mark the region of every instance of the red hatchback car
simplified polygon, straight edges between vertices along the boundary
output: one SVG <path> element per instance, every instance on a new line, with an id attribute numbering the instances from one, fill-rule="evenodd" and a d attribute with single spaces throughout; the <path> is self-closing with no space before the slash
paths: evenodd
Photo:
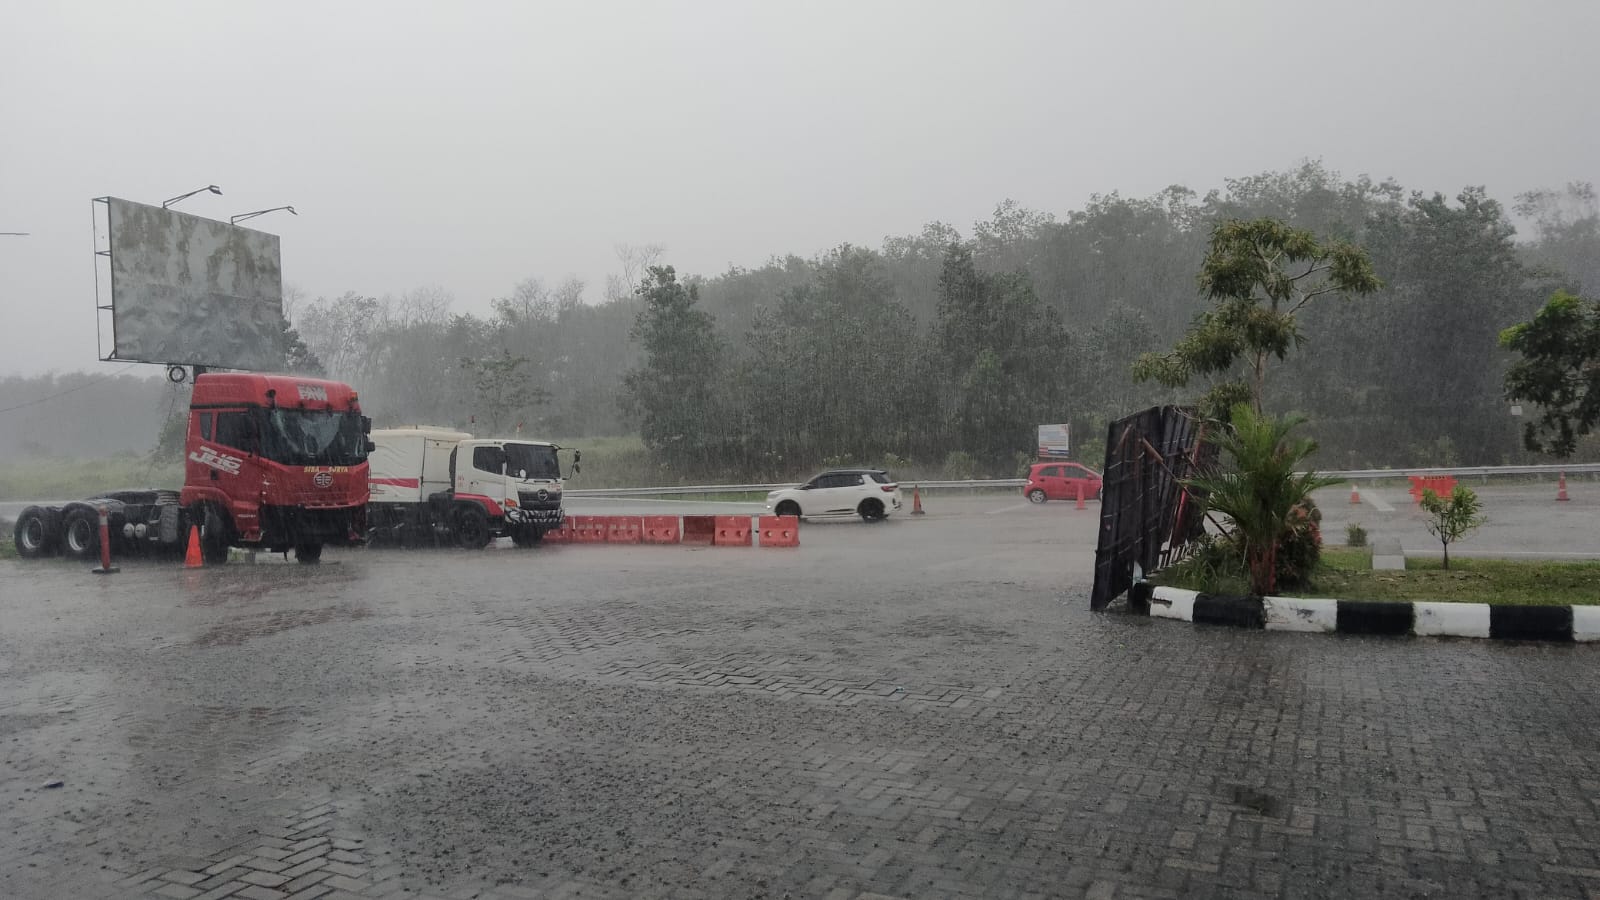
<path id="1" fill-rule="evenodd" d="M 1100 499 L 1103 487 L 1102 475 L 1080 464 L 1072 462 L 1044 462 L 1035 464 L 1030 468 L 1027 481 L 1023 488 L 1024 495 L 1033 503 L 1043 503 L 1049 500 L 1076 500 L 1080 486 L 1085 499 Z"/>

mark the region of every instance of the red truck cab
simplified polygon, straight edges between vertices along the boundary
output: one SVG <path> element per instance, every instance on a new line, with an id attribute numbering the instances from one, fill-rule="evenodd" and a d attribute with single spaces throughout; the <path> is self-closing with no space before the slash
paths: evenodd
<path id="1" fill-rule="evenodd" d="M 192 523 L 202 525 L 202 549 L 208 561 L 225 561 L 230 545 L 281 552 L 293 549 L 302 563 L 318 560 L 323 546 L 359 543 L 365 530 L 370 420 L 362 415 L 357 394 L 348 384 L 294 376 L 243 373 L 204 373 L 195 378 L 186 439 L 185 481 L 179 498 Z"/>

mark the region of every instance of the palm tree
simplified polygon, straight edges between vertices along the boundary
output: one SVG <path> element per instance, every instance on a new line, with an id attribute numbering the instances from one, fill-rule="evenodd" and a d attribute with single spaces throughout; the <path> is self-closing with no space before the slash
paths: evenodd
<path id="1" fill-rule="evenodd" d="M 1317 450 L 1316 441 L 1291 437 L 1291 431 L 1306 420 L 1298 416 L 1276 417 L 1256 412 L 1247 402 L 1233 406 L 1229 427 L 1221 431 L 1215 443 L 1231 463 L 1231 471 L 1215 471 L 1184 480 L 1185 485 L 1203 497 L 1206 507 L 1229 518 L 1232 530 L 1230 535 L 1242 554 L 1249 573 L 1252 593 L 1265 596 L 1276 590 L 1277 552 L 1294 527 L 1296 511 L 1309 502 L 1311 492 L 1339 481 L 1308 471 L 1299 471 L 1303 462 Z"/>

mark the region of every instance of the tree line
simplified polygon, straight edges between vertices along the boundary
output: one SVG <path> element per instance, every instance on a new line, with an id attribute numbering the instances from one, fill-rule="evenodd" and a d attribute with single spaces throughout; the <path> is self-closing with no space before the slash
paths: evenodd
<path id="1" fill-rule="evenodd" d="M 734 477 L 785 479 L 829 463 L 904 465 L 962 475 L 1010 475 L 1033 451 L 1037 424 L 1069 422 L 1082 459 L 1095 463 L 1107 421 L 1153 403 L 1195 400 L 1196 390 L 1132 377 L 1140 356 L 1170 350 L 1211 305 L 1198 280 L 1215 228 L 1229 221 L 1270 217 L 1329 242 L 1365 247 L 1380 289 L 1321 299 L 1298 313 L 1298 328 L 1317 337 L 1277 364 L 1261 400 L 1266 411 L 1306 413 L 1325 468 L 1499 463 L 1532 459 L 1519 440 L 1522 420 L 1513 414 L 1501 381 L 1514 355 L 1499 345 L 1499 331 L 1530 319 L 1557 288 L 1591 298 L 1600 293 L 1600 205 L 1588 184 L 1530 192 L 1503 204 L 1476 186 L 1445 194 L 1408 190 L 1392 180 L 1346 178 L 1315 162 L 1234 180 L 1203 194 L 1177 185 L 1145 198 L 1106 193 L 1058 217 L 1008 201 L 967 231 L 939 222 L 869 247 L 842 246 L 811 256 L 777 255 L 762 265 L 710 274 L 681 273 L 660 247 L 620 247 L 618 268 L 598 302 L 585 302 L 585 284 L 527 279 L 477 315 L 460 312 L 448 291 L 428 287 L 385 299 L 357 291 L 313 299 L 291 291 L 284 304 L 295 328 L 285 336 L 286 367 L 351 381 L 379 424 L 425 423 L 565 438 L 642 434 L 663 470 L 651 478 Z M 157 390 L 148 405 L 162 413 L 170 399 Z"/>

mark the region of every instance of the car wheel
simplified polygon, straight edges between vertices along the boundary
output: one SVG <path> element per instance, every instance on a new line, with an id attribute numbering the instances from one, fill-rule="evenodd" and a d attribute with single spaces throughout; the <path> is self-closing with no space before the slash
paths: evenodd
<path id="1" fill-rule="evenodd" d="M 512 528 L 510 535 L 514 545 L 520 548 L 526 548 L 534 546 L 541 541 L 543 534 L 535 525 L 523 525 Z"/>
<path id="2" fill-rule="evenodd" d="M 37 506 L 24 509 L 13 526 L 13 541 L 19 556 L 25 559 L 39 558 L 51 552 L 53 545 L 50 523 L 45 511 Z"/>
<path id="3" fill-rule="evenodd" d="M 802 514 L 799 505 L 795 502 L 791 500 L 786 500 L 779 503 L 774 511 L 779 516 L 792 516 L 798 518 Z"/>
<path id="4" fill-rule="evenodd" d="M 295 545 L 295 555 L 298 562 L 302 564 L 314 564 L 320 562 L 323 548 L 322 543 L 301 543 Z"/>
<path id="5" fill-rule="evenodd" d="M 475 505 L 468 505 L 462 507 L 456 514 L 455 531 L 458 546 L 467 549 L 481 549 L 487 546 L 491 539 L 487 514 L 482 508 Z"/>
<path id="6" fill-rule="evenodd" d="M 887 516 L 883 503 L 875 499 L 870 499 L 862 502 L 858 508 L 858 513 L 865 522 L 876 522 L 883 521 Z"/>
<path id="7" fill-rule="evenodd" d="M 78 560 L 92 560 L 97 557 L 99 549 L 98 514 L 90 509 L 79 508 L 74 510 L 66 516 L 64 523 L 63 545 L 66 553 L 70 558 Z"/>
<path id="8" fill-rule="evenodd" d="M 1047 499 L 1046 493 L 1042 489 L 1036 488 L 1028 492 L 1028 498 L 1032 503 L 1039 504 L 1045 503 Z"/>

